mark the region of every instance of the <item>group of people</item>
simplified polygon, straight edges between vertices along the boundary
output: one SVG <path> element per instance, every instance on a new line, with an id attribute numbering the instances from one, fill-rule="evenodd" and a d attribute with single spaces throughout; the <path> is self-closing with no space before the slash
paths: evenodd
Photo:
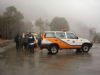
<path id="1" fill-rule="evenodd" d="M 31 52 L 34 52 L 34 48 L 36 47 L 40 47 L 41 46 L 41 42 L 42 40 L 40 36 L 36 37 L 35 33 L 24 33 L 21 35 L 22 34 L 18 34 L 16 35 L 14 40 L 16 44 L 16 48 L 17 52 L 22 49 L 23 51 L 23 49 L 28 50 Z"/>

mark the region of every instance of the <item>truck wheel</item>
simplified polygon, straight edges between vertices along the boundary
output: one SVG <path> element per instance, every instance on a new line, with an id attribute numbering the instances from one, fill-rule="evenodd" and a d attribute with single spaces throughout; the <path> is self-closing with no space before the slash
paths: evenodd
<path id="1" fill-rule="evenodd" d="M 49 52 L 52 54 L 57 54 L 58 52 L 58 47 L 55 45 L 51 45 L 49 49 Z"/>
<path id="2" fill-rule="evenodd" d="M 86 44 L 84 44 L 81 49 L 82 49 L 82 52 L 86 53 L 90 50 L 90 46 Z"/>

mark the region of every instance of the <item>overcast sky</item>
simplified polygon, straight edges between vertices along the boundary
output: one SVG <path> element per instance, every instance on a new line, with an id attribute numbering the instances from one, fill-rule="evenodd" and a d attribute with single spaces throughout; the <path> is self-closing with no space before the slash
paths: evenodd
<path id="1" fill-rule="evenodd" d="M 57 16 L 61 17 L 65 17 L 67 21 L 68 21 L 71 26 L 80 26 L 76 24 L 78 24 L 87 25 L 85 26 L 91 27 L 95 27 L 97 30 L 98 31 L 100 32 L 100 0 L 0 0 L 0 12 L 3 12 L 6 7 L 14 5 L 14 6 L 18 8 L 18 10 L 20 10 L 24 15 L 26 17 L 30 20 L 34 20 L 33 21 L 40 17 L 44 18 L 45 19 L 51 20 L 53 17 Z"/>

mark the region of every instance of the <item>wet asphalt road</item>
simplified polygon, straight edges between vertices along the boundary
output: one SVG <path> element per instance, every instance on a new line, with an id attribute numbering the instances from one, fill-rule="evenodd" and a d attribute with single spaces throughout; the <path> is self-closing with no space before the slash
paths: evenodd
<path id="1" fill-rule="evenodd" d="M 72 50 L 66 50 L 68 51 L 64 50 L 60 51 L 57 55 L 48 55 L 46 50 L 41 51 L 37 49 L 36 49 L 34 54 L 32 53 L 27 52 L 23 51 L 21 51 L 18 53 L 16 53 L 15 47 L 8 50 L 4 53 L 0 54 L 0 75 L 100 75 L 100 44 L 96 44 L 98 45 L 93 45 L 95 46 L 91 49 L 89 53 L 85 54 L 77 54 Z"/>

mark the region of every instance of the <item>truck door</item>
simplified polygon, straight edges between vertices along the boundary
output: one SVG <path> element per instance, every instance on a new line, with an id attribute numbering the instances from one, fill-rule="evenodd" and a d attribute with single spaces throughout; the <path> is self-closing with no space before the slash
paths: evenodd
<path id="1" fill-rule="evenodd" d="M 78 38 L 77 36 L 72 33 L 66 33 L 66 38 L 67 36 L 66 43 L 67 43 L 73 47 L 74 48 L 76 46 L 80 46 L 81 44 L 81 43 Z"/>

